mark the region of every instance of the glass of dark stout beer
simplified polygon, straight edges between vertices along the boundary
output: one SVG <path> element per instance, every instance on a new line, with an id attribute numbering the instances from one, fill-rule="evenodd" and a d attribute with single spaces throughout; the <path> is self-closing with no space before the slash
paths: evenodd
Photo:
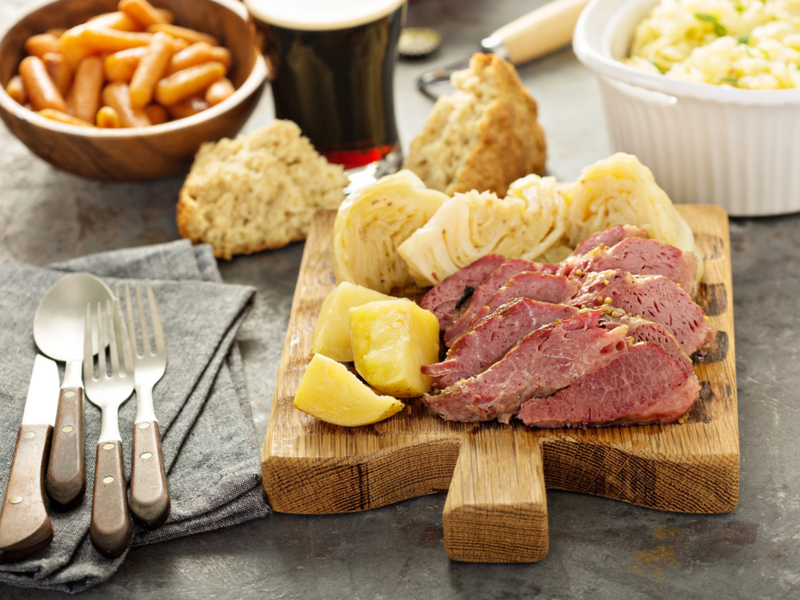
<path id="1" fill-rule="evenodd" d="M 245 0 L 256 27 L 260 45 L 269 65 L 276 118 L 294 121 L 328 162 L 340 164 L 347 170 L 353 182 L 367 183 L 398 169 L 402 158 L 395 119 L 393 95 L 393 78 L 399 35 L 405 16 L 405 0 Z"/>

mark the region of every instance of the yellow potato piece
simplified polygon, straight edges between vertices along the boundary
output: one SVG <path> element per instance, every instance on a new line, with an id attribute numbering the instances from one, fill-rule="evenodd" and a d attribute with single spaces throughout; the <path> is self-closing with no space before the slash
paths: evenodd
<path id="1" fill-rule="evenodd" d="M 437 318 L 430 312 L 405 299 L 372 302 L 350 309 L 350 332 L 356 370 L 376 390 L 397 397 L 415 397 L 427 392 L 432 383 L 432 378 L 421 373 L 420 366 L 437 362 L 439 357 L 439 326 Z"/>
<path id="2" fill-rule="evenodd" d="M 404 404 L 392 397 L 378 395 L 361 381 L 343 365 L 321 354 L 316 354 L 310 362 L 298 387 L 294 401 L 294 407 L 323 421 L 347 427 L 368 425 L 385 419 L 404 409 Z"/>
<path id="3" fill-rule="evenodd" d="M 322 354 L 336 361 L 343 362 L 349 362 L 354 360 L 350 339 L 350 324 L 349 309 L 372 301 L 386 300 L 393 300 L 391 296 L 348 282 L 342 282 L 337 287 L 324 301 L 312 336 L 310 349 L 312 354 Z"/>

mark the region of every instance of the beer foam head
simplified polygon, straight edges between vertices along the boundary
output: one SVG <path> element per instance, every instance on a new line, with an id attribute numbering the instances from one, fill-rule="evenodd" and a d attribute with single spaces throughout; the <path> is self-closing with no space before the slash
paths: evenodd
<path id="1" fill-rule="evenodd" d="M 404 4 L 405 0 L 292 0 L 244 0 L 252 16 L 267 23 L 286 28 L 304 31 L 314 30 L 318 31 L 344 29 L 358 26 L 373 22 L 389 14 Z"/>

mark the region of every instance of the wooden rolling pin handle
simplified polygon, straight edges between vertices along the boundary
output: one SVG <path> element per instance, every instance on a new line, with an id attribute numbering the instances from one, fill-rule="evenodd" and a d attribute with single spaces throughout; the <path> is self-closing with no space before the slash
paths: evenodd
<path id="1" fill-rule="evenodd" d="M 53 528 L 45 506 L 44 489 L 45 460 L 47 455 L 52 429 L 51 425 L 22 425 L 19 430 L 4 501 L 0 515 L 0 563 L 16 562 L 32 556 L 47 546 L 53 540 Z"/>
<path id="2" fill-rule="evenodd" d="M 547 4 L 517 19 L 495 31 L 487 40 L 497 38 L 506 49 L 508 60 L 514 64 L 521 64 L 545 55 L 570 43 L 579 15 L 589 0 L 554 0 Z"/>
<path id="3" fill-rule="evenodd" d="M 158 421 L 141 421 L 134 425 L 133 436 L 133 453 L 131 463 L 131 489 L 130 508 L 136 522 L 147 529 L 155 529 L 166 521 L 170 510 L 170 501 L 165 470 L 163 461 Z"/>
<path id="4" fill-rule="evenodd" d="M 84 390 L 80 387 L 65 387 L 60 390 L 58 409 L 52 439 L 46 482 L 46 492 L 58 507 L 64 509 L 70 508 L 79 503 L 83 496 L 86 487 L 85 458 Z"/>
<path id="5" fill-rule="evenodd" d="M 90 539 L 99 553 L 108 558 L 115 558 L 121 555 L 129 546 L 132 535 L 132 530 L 128 510 L 125 475 L 122 454 L 122 446 L 120 441 L 106 441 L 98 444 L 90 532 Z"/>

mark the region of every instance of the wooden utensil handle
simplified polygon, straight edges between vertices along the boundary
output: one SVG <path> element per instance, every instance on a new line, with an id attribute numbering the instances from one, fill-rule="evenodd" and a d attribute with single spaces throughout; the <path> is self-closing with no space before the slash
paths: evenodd
<path id="1" fill-rule="evenodd" d="M 109 441 L 98 443 L 90 532 L 90 539 L 97 550 L 103 555 L 109 558 L 115 558 L 121 555 L 130 544 L 132 532 L 128 509 L 121 441 Z"/>
<path id="2" fill-rule="evenodd" d="M 70 508 L 79 503 L 83 496 L 86 487 L 85 460 L 84 390 L 80 387 L 65 387 L 60 390 L 58 409 L 53 434 L 46 483 L 47 494 L 61 508 Z"/>
<path id="3" fill-rule="evenodd" d="M 136 522 L 147 529 L 155 529 L 165 522 L 170 512 L 170 502 L 162 453 L 158 421 L 141 421 L 134 425 L 132 459 L 130 508 Z"/>
<path id="4" fill-rule="evenodd" d="M 5 497 L 0 516 L 0 563 L 16 562 L 33 555 L 47 546 L 53 540 L 53 528 L 46 509 L 44 497 L 44 487 L 45 461 L 50 441 L 52 427 L 48 425 L 22 425 L 19 430 Z"/>
<path id="5" fill-rule="evenodd" d="M 508 53 L 509 60 L 515 64 L 521 64 L 547 54 L 570 43 L 579 15 L 589 0 L 555 0 L 494 31 L 493 36 L 501 39 Z"/>

